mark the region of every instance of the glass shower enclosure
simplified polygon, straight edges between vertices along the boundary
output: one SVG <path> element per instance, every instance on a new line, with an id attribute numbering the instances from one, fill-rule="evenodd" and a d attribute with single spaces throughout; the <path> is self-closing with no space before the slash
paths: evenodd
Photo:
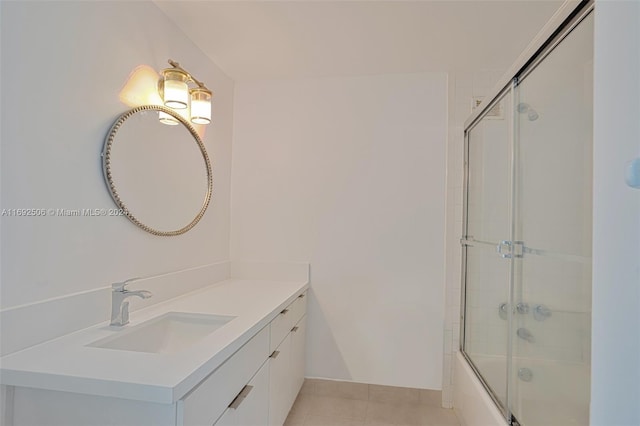
<path id="1" fill-rule="evenodd" d="M 463 315 L 461 339 L 462 352 L 508 421 L 523 426 L 550 426 L 583 425 L 589 424 L 591 307 L 591 251 L 593 20 L 592 5 L 584 4 L 491 102 L 465 129 L 465 215 L 463 235 Z"/>

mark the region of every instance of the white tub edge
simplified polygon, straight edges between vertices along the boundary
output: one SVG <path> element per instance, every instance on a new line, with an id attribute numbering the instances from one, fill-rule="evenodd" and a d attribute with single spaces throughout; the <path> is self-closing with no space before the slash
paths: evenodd
<path id="1" fill-rule="evenodd" d="M 460 421 L 462 426 L 509 426 L 497 407 L 482 385 L 460 352 L 456 353 L 454 372 L 453 403 L 455 412 Z"/>

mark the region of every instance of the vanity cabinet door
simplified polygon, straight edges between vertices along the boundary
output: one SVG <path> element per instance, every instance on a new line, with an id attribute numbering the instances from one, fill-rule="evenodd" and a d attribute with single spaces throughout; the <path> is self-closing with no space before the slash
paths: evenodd
<path id="1" fill-rule="evenodd" d="M 276 349 L 269 359 L 270 369 L 270 397 L 269 426 L 282 426 L 304 381 L 305 350 L 306 316 L 304 316 L 291 330 L 285 339 Z"/>
<path id="2" fill-rule="evenodd" d="M 292 406 L 304 380 L 305 358 L 306 312 L 306 292 L 299 295 L 287 308 L 271 322 L 270 348 L 272 352 L 269 359 L 269 426 L 282 426 Z"/>
<path id="3" fill-rule="evenodd" d="M 305 351 L 306 329 L 306 314 L 296 325 L 292 330 L 291 335 L 291 344 L 292 348 L 291 353 L 291 377 L 292 399 L 294 401 L 304 382 L 305 362 Z"/>
<path id="4" fill-rule="evenodd" d="M 268 355 L 269 339 L 269 330 L 266 326 L 208 377 L 204 380 L 182 400 L 178 402 L 178 426 L 204 426 L 213 425 L 221 416 L 234 398 L 250 380 L 264 362 Z"/>
<path id="5" fill-rule="evenodd" d="M 265 362 L 261 368 L 238 396 L 225 411 L 223 415 L 215 424 L 215 426 L 264 426 L 268 424 L 269 412 L 269 362 Z"/>
<path id="6" fill-rule="evenodd" d="M 292 403 L 291 398 L 291 383 L 290 379 L 291 375 L 291 332 L 287 336 L 271 355 L 269 361 L 270 378 L 269 389 L 270 408 L 269 409 L 269 426 L 282 426 L 287 416 Z"/>

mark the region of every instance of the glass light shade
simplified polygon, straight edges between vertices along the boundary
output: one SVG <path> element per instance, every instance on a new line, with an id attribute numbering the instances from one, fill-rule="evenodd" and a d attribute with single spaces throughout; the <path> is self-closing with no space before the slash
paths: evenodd
<path id="1" fill-rule="evenodd" d="M 163 101 L 165 106 L 175 109 L 183 109 L 187 108 L 189 100 L 188 77 L 184 72 L 176 69 L 167 69 L 163 71 L 164 80 L 163 89 Z"/>
<path id="2" fill-rule="evenodd" d="M 211 121 L 211 102 L 212 94 L 209 90 L 202 88 L 196 88 L 191 90 L 191 121 L 196 124 L 209 124 Z"/>
<path id="3" fill-rule="evenodd" d="M 159 112 L 159 121 L 164 124 L 169 125 L 178 125 L 179 121 L 172 116 L 164 112 L 160 111 Z"/>
<path id="4" fill-rule="evenodd" d="M 161 111 L 158 112 L 159 121 L 164 124 L 171 125 L 178 125 L 181 123 L 178 119 L 171 115 Z M 181 117 L 186 121 L 189 122 L 190 112 L 190 107 L 185 109 L 174 110 L 172 111 Z"/>

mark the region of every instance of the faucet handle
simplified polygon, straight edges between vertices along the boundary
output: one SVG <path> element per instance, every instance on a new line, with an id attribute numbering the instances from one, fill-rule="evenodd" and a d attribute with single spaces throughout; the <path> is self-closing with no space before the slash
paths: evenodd
<path id="1" fill-rule="evenodd" d="M 137 280 L 141 278 L 135 277 L 137 278 L 131 278 L 126 280 L 122 282 L 114 283 L 112 285 L 112 290 L 115 291 L 121 292 L 126 290 L 126 286 L 127 286 L 132 282 Z"/>

